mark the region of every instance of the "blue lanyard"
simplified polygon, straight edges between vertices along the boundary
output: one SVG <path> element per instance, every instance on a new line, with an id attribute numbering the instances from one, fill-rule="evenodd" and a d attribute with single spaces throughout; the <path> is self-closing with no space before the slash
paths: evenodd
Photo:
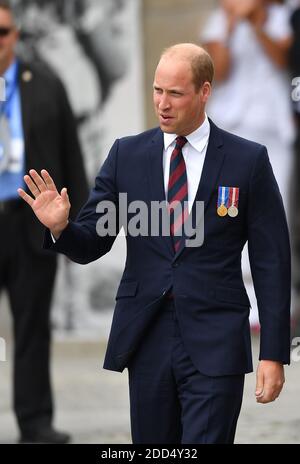
<path id="1" fill-rule="evenodd" d="M 6 100 L 0 104 L 0 117 L 2 114 L 6 114 L 7 118 L 9 119 L 11 115 L 11 110 L 10 105 L 13 97 L 18 87 L 18 77 L 19 65 L 17 61 L 16 65 L 14 78 L 12 83 L 11 88 L 9 93 L 6 93 Z"/>

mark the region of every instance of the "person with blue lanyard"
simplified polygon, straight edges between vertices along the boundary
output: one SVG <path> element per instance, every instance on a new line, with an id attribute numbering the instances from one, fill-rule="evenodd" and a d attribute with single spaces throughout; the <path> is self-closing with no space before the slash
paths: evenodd
<path id="1" fill-rule="evenodd" d="M 0 112 L 0 138 L 1 142 L 0 149 L 0 182 L 1 186 L 0 195 L 0 201 L 4 201 L 17 198 L 16 190 L 22 181 L 22 176 L 24 172 L 24 141 L 21 112 L 20 91 L 18 84 L 18 72 L 19 64 L 16 59 L 10 66 L 4 74 L 6 86 L 6 99 L 3 103 Z"/>
<path id="2" fill-rule="evenodd" d="M 24 206 L 18 196 L 17 189 L 21 185 L 25 186 L 23 177 L 28 168 L 39 168 L 45 165 L 58 176 L 61 185 L 67 185 L 74 204 L 73 215 L 79 210 L 87 195 L 87 185 L 82 156 L 77 136 L 75 123 L 65 91 L 59 79 L 40 65 L 27 64 L 16 57 L 15 50 L 19 35 L 14 19 L 10 3 L 6 0 L 0 0 L 0 76 L 5 80 L 5 99 L 0 106 L 0 284 L 0 288 L 7 290 L 13 318 L 14 350 L 14 408 L 20 432 L 20 443 L 67 443 L 70 439 L 70 434 L 56 430 L 53 426 L 53 405 L 50 375 L 50 309 L 56 270 L 56 258 L 49 253 L 41 250 L 43 229 Z"/>

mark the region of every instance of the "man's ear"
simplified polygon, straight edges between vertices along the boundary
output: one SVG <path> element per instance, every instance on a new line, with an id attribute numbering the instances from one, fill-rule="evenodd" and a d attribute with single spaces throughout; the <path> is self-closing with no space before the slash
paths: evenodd
<path id="1" fill-rule="evenodd" d="M 211 85 L 207 80 L 202 86 L 200 90 L 201 96 L 201 98 L 202 102 L 206 103 L 211 94 L 211 89 L 212 89 Z"/>

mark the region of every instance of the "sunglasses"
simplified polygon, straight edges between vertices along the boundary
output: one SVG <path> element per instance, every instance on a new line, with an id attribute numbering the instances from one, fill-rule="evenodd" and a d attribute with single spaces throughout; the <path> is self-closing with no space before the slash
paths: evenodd
<path id="1" fill-rule="evenodd" d="M 1 27 L 0 25 L 0 37 L 4 37 L 8 36 L 13 29 L 12 27 L 8 28 L 10 27 Z"/>

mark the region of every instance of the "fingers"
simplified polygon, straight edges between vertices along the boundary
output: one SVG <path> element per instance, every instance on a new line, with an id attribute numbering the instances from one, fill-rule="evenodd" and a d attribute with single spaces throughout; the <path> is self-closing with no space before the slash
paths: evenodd
<path id="1" fill-rule="evenodd" d="M 259 403 L 264 403 L 268 402 L 267 399 L 268 398 L 267 389 L 265 383 L 265 379 L 264 370 L 259 366 L 257 373 L 256 389 L 255 391 L 256 401 Z"/>
<path id="2" fill-rule="evenodd" d="M 29 173 L 30 175 L 37 187 L 39 191 L 39 192 L 43 192 L 47 190 L 47 187 L 43 178 L 33 169 L 29 171 Z"/>
<path id="3" fill-rule="evenodd" d="M 24 176 L 24 180 L 28 188 L 35 198 L 37 198 L 40 194 L 42 192 L 47 190 L 46 186 L 43 180 L 38 174 L 35 170 L 30 170 L 29 173 L 31 175 L 26 175 Z"/>
<path id="4" fill-rule="evenodd" d="M 40 194 L 41 193 L 40 191 L 36 184 L 33 181 L 29 175 L 25 175 L 24 178 L 24 180 L 29 190 L 33 195 L 36 199 Z"/>
<path id="5" fill-rule="evenodd" d="M 41 170 L 41 177 L 37 172 L 37 171 L 33 169 L 29 171 L 29 175 L 24 176 L 24 180 L 27 186 L 30 191 L 36 199 L 40 194 L 40 193 L 45 192 L 48 190 L 57 192 L 57 190 L 54 181 L 46 170 Z"/>
<path id="6" fill-rule="evenodd" d="M 259 403 L 264 403 L 268 402 L 269 393 L 267 388 L 265 384 L 265 380 L 264 376 L 263 369 L 258 369 L 257 374 L 256 390 L 255 391 L 256 401 Z"/>
<path id="7" fill-rule="evenodd" d="M 257 403 L 266 404 L 274 401 L 279 397 L 280 391 L 277 391 L 266 389 L 259 398 L 258 396 L 257 399 Z"/>
<path id="8" fill-rule="evenodd" d="M 273 384 L 268 385 L 267 381 L 263 389 L 259 395 L 256 395 L 256 399 L 258 403 L 262 403 L 264 404 L 269 403 L 274 401 L 278 398 L 283 387 L 283 384 L 280 383 L 271 385 Z"/>
<path id="9" fill-rule="evenodd" d="M 34 202 L 33 198 L 28 195 L 24 190 L 20 188 L 19 190 L 18 188 L 18 192 L 21 198 L 26 202 L 32 207 L 32 206 Z"/>
<path id="10" fill-rule="evenodd" d="M 255 395 L 257 400 L 263 396 L 264 392 L 264 378 L 263 371 L 262 369 L 258 369 L 257 373 L 257 377 Z"/>
<path id="11" fill-rule="evenodd" d="M 43 179 L 46 185 L 47 189 L 53 191 L 57 191 L 57 189 L 55 184 L 53 180 L 49 174 L 46 170 L 42 170 L 41 173 Z"/>

